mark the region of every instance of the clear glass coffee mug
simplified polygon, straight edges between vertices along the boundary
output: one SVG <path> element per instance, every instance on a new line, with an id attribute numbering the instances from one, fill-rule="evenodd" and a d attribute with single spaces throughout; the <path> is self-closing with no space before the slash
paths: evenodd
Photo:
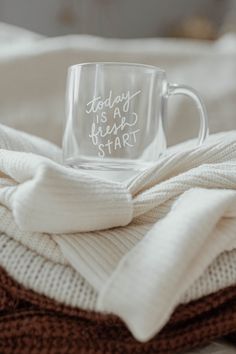
<path id="1" fill-rule="evenodd" d="M 63 142 L 63 154 L 65 164 L 77 168 L 112 171 L 113 170 L 143 170 L 155 162 L 165 151 L 166 147 L 165 122 L 167 118 L 166 111 L 168 97 L 179 94 L 186 95 L 193 99 L 199 111 L 200 125 L 198 140 L 198 144 L 202 144 L 208 134 L 208 126 L 206 110 L 204 104 L 196 91 L 184 85 L 172 84 L 167 82 L 165 71 L 157 67 L 139 64 L 119 63 L 88 63 L 75 65 L 70 67 L 68 73 L 66 100 L 66 121 Z"/>

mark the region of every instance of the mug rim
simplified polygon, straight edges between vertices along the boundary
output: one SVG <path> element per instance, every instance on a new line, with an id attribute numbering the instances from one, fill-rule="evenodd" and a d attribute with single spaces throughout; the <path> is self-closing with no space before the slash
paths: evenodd
<path id="1" fill-rule="evenodd" d="M 74 70 L 79 67 L 83 67 L 95 65 L 99 65 L 124 66 L 134 66 L 142 68 L 146 68 L 154 70 L 162 73 L 165 74 L 166 72 L 165 70 L 159 67 L 152 65 L 145 64 L 141 63 L 121 62 L 86 62 L 82 63 L 74 64 L 70 66 L 69 66 L 68 70 Z"/>

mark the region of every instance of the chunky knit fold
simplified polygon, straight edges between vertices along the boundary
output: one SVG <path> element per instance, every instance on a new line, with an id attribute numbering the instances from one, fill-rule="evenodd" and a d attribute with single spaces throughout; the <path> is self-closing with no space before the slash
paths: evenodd
<path id="1" fill-rule="evenodd" d="M 227 335 L 233 337 L 236 324 L 236 309 L 235 305 L 236 287 L 229 287 L 201 299 L 178 307 L 173 314 L 170 320 L 163 330 L 150 341 L 146 343 L 136 341 L 118 318 L 110 315 L 105 315 L 92 311 L 86 311 L 61 304 L 55 301 L 31 291 L 23 287 L 11 279 L 4 270 L 0 267 L 0 309 L 1 313 L 0 320 L 0 352 L 4 354 L 17 353 L 22 354 L 33 353 L 37 354 L 56 353 L 64 354 L 68 353 L 98 354 L 129 353 L 142 354 L 140 353 L 173 354 L 181 353 L 186 349 L 194 348 Z"/>
<path id="2" fill-rule="evenodd" d="M 152 167 L 123 182 L 118 182 L 101 175 L 63 166 L 60 162 L 60 149 L 45 141 L 0 125 L 0 143 L 3 135 L 0 157 L 1 184 L 0 193 L 2 224 L 0 229 L 3 233 L 2 237 L 11 237 L 27 246 L 28 262 L 34 262 L 33 274 L 42 273 L 44 281 L 40 280 L 33 282 L 30 275 L 26 278 L 4 259 L 0 261 L 8 267 L 11 274 L 44 293 L 65 301 L 65 293 L 56 295 L 54 285 L 50 288 L 48 278 L 52 268 L 42 260 L 30 254 L 30 250 L 45 257 L 50 261 L 59 262 L 58 268 L 53 268 L 54 277 L 58 277 L 65 267 L 71 266 L 81 278 L 81 288 L 84 281 L 90 286 L 89 295 L 93 294 L 91 299 L 86 300 L 86 295 L 79 298 L 78 302 L 82 307 L 91 306 L 102 312 L 115 314 L 121 317 L 137 340 L 148 341 L 159 332 L 167 322 L 176 307 L 183 302 L 189 289 L 196 289 L 198 280 L 221 254 L 233 250 L 236 244 L 235 232 L 236 228 L 236 132 L 231 132 L 212 135 L 204 145 L 196 147 L 191 141 L 172 148 Z M 23 260 L 24 248 L 16 248 L 22 256 L 16 255 L 23 269 Z M 212 289 L 206 292 L 194 293 L 190 300 L 208 294 Z M 217 290 L 223 287 L 224 280 L 221 280 Z M 235 283 L 232 276 L 231 284 Z M 46 150 L 50 151 L 47 157 Z"/>

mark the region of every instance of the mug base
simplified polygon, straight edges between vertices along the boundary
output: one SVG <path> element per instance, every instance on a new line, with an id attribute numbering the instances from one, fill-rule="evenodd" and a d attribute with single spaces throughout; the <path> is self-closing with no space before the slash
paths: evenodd
<path id="1" fill-rule="evenodd" d="M 92 158 L 68 158 L 64 160 L 65 165 L 73 168 L 86 170 L 107 171 L 142 171 L 153 166 L 153 162 L 147 161 L 128 159 L 110 159 L 106 158 L 104 159 L 98 158 L 100 159 Z"/>

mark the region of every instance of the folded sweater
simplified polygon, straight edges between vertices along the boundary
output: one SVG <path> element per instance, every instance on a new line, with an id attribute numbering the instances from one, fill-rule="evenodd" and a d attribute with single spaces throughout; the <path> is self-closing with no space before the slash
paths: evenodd
<path id="1" fill-rule="evenodd" d="M 14 130 L 1 126 L 0 140 L 1 144 L 0 162 L 1 180 L 0 199 L 3 215 L 8 208 L 8 223 L 2 226 L 2 230 L 9 236 L 28 244 L 36 251 L 47 255 L 55 261 L 60 259 L 61 263 L 70 263 L 91 286 L 95 295 L 95 308 L 103 312 L 110 312 L 119 315 L 126 323 L 136 338 L 142 341 L 149 339 L 159 332 L 168 320 L 175 307 L 189 297 L 187 290 L 191 289 L 191 300 L 213 290 L 208 287 L 199 289 L 194 283 L 223 251 L 230 251 L 235 248 L 236 162 L 236 132 L 214 135 L 201 147 L 193 147 L 193 141 L 173 148 L 151 168 L 135 177 L 130 181 L 121 183 L 62 166 L 60 162 L 61 151 L 50 143 Z M 41 240 L 46 240 L 54 250 L 43 249 Z M 218 288 L 223 287 L 224 277 L 218 283 Z"/>

